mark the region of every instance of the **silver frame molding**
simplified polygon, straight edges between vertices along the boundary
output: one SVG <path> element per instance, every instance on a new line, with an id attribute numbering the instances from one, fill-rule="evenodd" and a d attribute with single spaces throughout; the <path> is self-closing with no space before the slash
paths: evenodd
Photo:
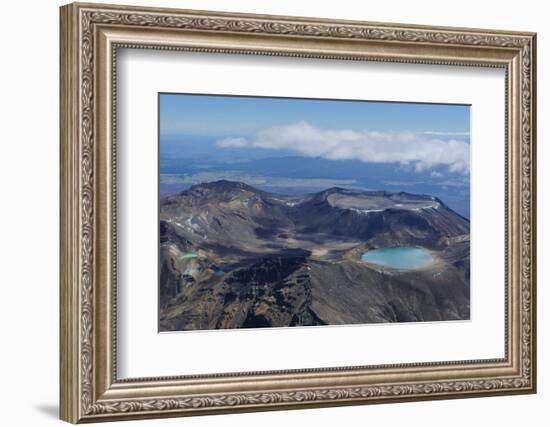
<path id="1" fill-rule="evenodd" d="M 72 423 L 221 413 L 529 393 L 536 392 L 536 209 L 535 130 L 536 35 L 532 33 L 331 20 L 77 3 L 61 7 L 60 66 L 61 211 L 60 226 L 60 417 Z M 123 380 L 117 379 L 116 356 L 116 62 L 118 48 L 179 50 L 236 54 L 307 57 L 329 59 L 498 67 L 506 70 L 506 124 L 505 165 L 506 206 L 505 217 L 506 262 L 505 355 L 503 359 L 259 372 Z"/>

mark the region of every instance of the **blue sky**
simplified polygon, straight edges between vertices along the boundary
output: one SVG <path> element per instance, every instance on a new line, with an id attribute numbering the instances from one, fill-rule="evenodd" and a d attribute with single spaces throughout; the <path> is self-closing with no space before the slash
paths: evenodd
<path id="1" fill-rule="evenodd" d="M 418 132 L 430 131 L 435 132 L 469 132 L 469 106 L 459 105 L 345 101 L 248 97 L 165 94 L 160 94 L 160 128 L 162 136 L 249 136 L 260 129 L 304 121 L 314 126 L 326 128 L 362 130 L 395 131 L 408 130 Z"/>
<path id="2" fill-rule="evenodd" d="M 270 152 L 274 155 L 291 152 L 295 155 L 336 161 L 357 160 L 367 163 L 395 163 L 421 170 L 442 166 L 453 172 L 469 173 L 470 161 L 469 132 L 469 106 L 457 105 L 351 101 L 196 95 L 164 94 L 160 96 L 160 137 L 180 139 L 180 145 L 194 137 L 217 137 L 216 148 L 229 154 L 238 150 Z"/>

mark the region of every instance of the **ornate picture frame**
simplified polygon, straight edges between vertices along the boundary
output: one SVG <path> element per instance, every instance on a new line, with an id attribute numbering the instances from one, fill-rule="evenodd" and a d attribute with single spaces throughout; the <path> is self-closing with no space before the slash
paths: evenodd
<path id="1" fill-rule="evenodd" d="M 536 35 L 531 33 L 360 22 L 77 3 L 61 7 L 60 122 L 61 147 L 60 264 L 60 418 L 71 423 L 314 407 L 530 393 L 536 392 L 536 145 Z M 505 235 L 505 357 L 500 359 L 307 369 L 128 379 L 117 378 L 116 290 L 117 248 L 116 221 L 116 83 L 117 48 L 296 57 L 419 64 L 466 65 L 504 68 L 506 75 L 505 102 L 506 106 L 505 183 L 506 188 Z"/>

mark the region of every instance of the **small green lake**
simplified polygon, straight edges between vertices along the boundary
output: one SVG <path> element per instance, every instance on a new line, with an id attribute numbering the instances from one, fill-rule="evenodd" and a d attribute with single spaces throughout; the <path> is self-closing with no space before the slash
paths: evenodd
<path id="1" fill-rule="evenodd" d="M 196 252 L 189 252 L 187 253 L 182 253 L 179 257 L 180 260 L 189 259 L 195 258 L 199 256 L 198 255 Z"/>
<path id="2" fill-rule="evenodd" d="M 432 263 L 434 259 L 430 253 L 426 249 L 414 247 L 388 247 L 386 248 L 372 249 L 362 255 L 361 259 L 366 262 L 379 265 L 386 267 L 400 269 L 415 269 L 424 267 Z"/>

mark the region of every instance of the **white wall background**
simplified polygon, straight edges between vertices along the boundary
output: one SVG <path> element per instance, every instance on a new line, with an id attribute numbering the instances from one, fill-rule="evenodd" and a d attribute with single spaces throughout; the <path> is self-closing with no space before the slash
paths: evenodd
<path id="1" fill-rule="evenodd" d="M 44 426 L 62 424 L 57 419 L 58 385 L 58 76 L 58 8 L 62 3 L 56 0 L 28 1 L 3 3 L 1 26 L 2 64 L 0 68 L 0 184 L 2 204 L 0 214 L 0 323 L 2 349 L 0 356 L 0 393 L 2 425 Z M 490 424 L 501 426 L 523 425 L 536 426 L 547 425 L 550 381 L 549 369 L 550 339 L 546 331 L 550 325 L 550 293 L 546 287 L 550 274 L 550 268 L 544 258 L 550 257 L 550 240 L 544 240 L 550 229 L 550 193 L 546 190 L 550 180 L 550 151 L 545 143 L 549 136 L 550 128 L 541 118 L 550 116 L 548 81 L 545 77 L 550 75 L 550 34 L 544 2 L 532 0 L 483 2 L 470 0 L 456 2 L 395 0 L 391 2 L 276 0 L 259 2 L 250 0 L 174 0 L 148 1 L 132 0 L 133 4 L 303 16 L 534 31 L 538 32 L 539 201 L 538 249 L 539 253 L 538 290 L 539 312 L 539 395 L 484 398 L 446 401 L 244 414 L 155 421 L 128 422 L 123 426 L 172 425 L 203 426 L 232 425 L 247 426 L 314 425 L 318 426 L 347 425 L 396 425 L 406 423 L 411 426 L 461 426 Z"/>

